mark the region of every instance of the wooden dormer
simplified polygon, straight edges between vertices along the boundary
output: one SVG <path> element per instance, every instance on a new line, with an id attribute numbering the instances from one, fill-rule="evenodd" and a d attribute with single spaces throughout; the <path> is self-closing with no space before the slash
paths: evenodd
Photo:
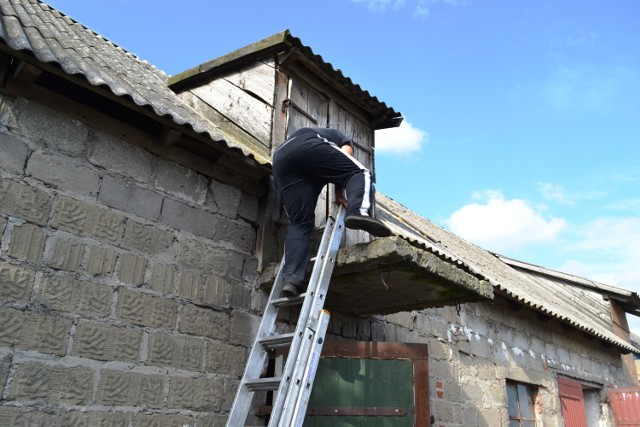
<path id="1" fill-rule="evenodd" d="M 355 157 L 371 170 L 375 181 L 375 130 L 399 126 L 402 120 L 401 115 L 355 84 L 287 31 L 284 31 L 169 78 L 168 84 L 181 98 L 207 119 L 233 138 L 235 144 L 243 146 L 259 159 L 271 159 L 274 151 L 288 136 L 301 127 L 332 127 L 341 130 L 355 141 Z M 334 196 L 329 194 L 333 189 L 329 186 L 320 197 L 316 211 L 316 227 L 323 227 Z M 363 243 L 371 240 L 367 233 L 349 230 L 346 237 L 346 244 Z M 281 213 L 270 212 L 268 216 L 277 222 L 283 218 Z M 269 229 L 268 220 L 264 224 Z"/>

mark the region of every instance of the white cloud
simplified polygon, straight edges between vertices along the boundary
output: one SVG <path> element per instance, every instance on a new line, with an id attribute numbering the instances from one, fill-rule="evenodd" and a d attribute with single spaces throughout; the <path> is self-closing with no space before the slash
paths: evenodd
<path id="1" fill-rule="evenodd" d="M 406 5 L 413 8 L 413 12 L 414 16 L 419 17 L 427 16 L 431 14 L 431 8 L 440 4 L 452 7 L 464 5 L 469 1 L 467 0 L 352 0 L 354 3 L 363 4 L 370 10 L 376 12 L 384 12 L 387 8 L 391 8 L 397 10 Z"/>
<path id="2" fill-rule="evenodd" d="M 538 189 L 546 200 L 553 201 L 566 205 L 574 205 L 575 201 L 567 195 L 565 190 L 562 185 L 543 182 L 537 184 Z"/>
<path id="3" fill-rule="evenodd" d="M 595 66 L 587 64 L 574 64 L 572 65 L 558 65 L 553 70 L 543 90 L 543 94 L 550 107 L 557 111 L 607 111 L 611 109 L 616 98 L 620 93 L 629 76 L 629 72 L 622 67 L 610 66 Z"/>
<path id="4" fill-rule="evenodd" d="M 428 140 L 428 133 L 412 126 L 410 123 L 404 120 L 399 127 L 395 128 L 385 129 L 376 131 L 375 136 L 375 146 L 377 152 L 387 152 L 395 154 L 404 154 L 419 151 L 424 143 Z"/>
<path id="5" fill-rule="evenodd" d="M 601 218 L 588 222 L 576 230 L 576 241 L 568 248 L 576 255 L 583 255 L 579 257 L 588 261 L 577 261 L 570 259 L 564 263 L 568 271 L 596 280 L 640 292 L 640 217 L 628 217 L 626 218 Z"/>
<path id="6" fill-rule="evenodd" d="M 498 252 L 519 248 L 527 245 L 543 243 L 553 241 L 566 226 L 565 220 L 553 217 L 546 219 L 542 214 L 541 209 L 537 209 L 522 199 L 513 199 L 507 200 L 500 191 L 487 190 L 475 196 L 483 200 L 479 203 L 471 203 L 454 212 L 446 221 L 452 232 L 486 249 Z"/>
<path id="7" fill-rule="evenodd" d="M 376 12 L 381 12 L 385 10 L 389 7 L 396 9 L 403 5 L 404 0 L 351 0 L 355 3 L 363 4 L 369 9 Z"/>

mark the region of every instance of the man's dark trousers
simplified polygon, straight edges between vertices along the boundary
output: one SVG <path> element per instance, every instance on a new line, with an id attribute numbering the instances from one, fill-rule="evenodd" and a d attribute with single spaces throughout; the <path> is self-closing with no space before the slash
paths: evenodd
<path id="1" fill-rule="evenodd" d="M 285 266 L 283 272 L 284 283 L 290 283 L 302 289 L 309 259 L 310 235 L 313 230 L 315 221 L 315 209 L 318 197 L 324 186 L 331 183 L 345 188 L 349 204 L 345 215 L 356 214 L 368 215 L 372 201 L 370 174 L 365 167 L 334 144 L 314 132 L 296 134 L 278 149 L 274 154 L 273 173 L 276 185 L 281 195 L 282 201 L 290 222 L 286 232 L 285 245 Z"/>

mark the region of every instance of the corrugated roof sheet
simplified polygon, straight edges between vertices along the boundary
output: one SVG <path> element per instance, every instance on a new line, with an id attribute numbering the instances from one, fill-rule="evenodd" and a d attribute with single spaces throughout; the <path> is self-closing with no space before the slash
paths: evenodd
<path id="1" fill-rule="evenodd" d="M 158 116 L 170 119 L 179 126 L 186 126 L 201 134 L 206 134 L 210 139 L 242 152 L 245 156 L 255 158 L 260 164 L 268 164 L 270 159 L 260 157 L 229 140 L 221 130 L 186 105 L 167 85 L 168 75 L 53 8 L 37 0 L 0 0 L 0 37 L 11 49 L 30 53 L 41 62 L 57 65 L 67 74 L 84 77 L 92 86 L 107 88 L 115 95 L 132 101 L 139 106 L 151 109 Z"/>
<path id="2" fill-rule="evenodd" d="M 436 225 L 383 194 L 377 193 L 376 198 L 379 218 L 385 222 L 395 233 L 413 244 L 456 263 L 488 281 L 499 291 L 529 307 L 568 324 L 628 351 L 640 353 L 640 349 L 618 337 L 611 329 L 610 311 L 602 299 L 602 292 L 586 290 L 582 287 L 573 285 L 567 280 L 553 280 L 552 276 L 544 276 L 532 271 L 515 269 L 490 252 L 474 245 Z"/>

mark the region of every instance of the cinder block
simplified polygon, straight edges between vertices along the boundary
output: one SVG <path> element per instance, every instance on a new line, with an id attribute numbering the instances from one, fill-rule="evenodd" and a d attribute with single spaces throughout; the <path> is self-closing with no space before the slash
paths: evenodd
<path id="1" fill-rule="evenodd" d="M 167 193 L 187 201 L 198 204 L 204 204 L 207 192 L 208 180 L 203 176 L 194 171 L 179 164 L 165 159 L 159 159 L 157 175 L 155 181 L 155 187 Z"/>
<path id="2" fill-rule="evenodd" d="M 156 263 L 151 267 L 151 275 L 149 285 L 150 288 L 158 292 L 168 294 L 174 294 L 175 268 L 171 265 Z"/>
<path id="3" fill-rule="evenodd" d="M 386 316 L 387 321 L 407 329 L 412 330 L 414 326 L 414 321 L 415 317 L 412 312 L 402 312 L 398 313 L 391 314 Z"/>
<path id="4" fill-rule="evenodd" d="M 46 365 L 37 363 L 27 363 L 19 365 L 10 386 L 8 401 L 23 401 L 47 404 L 56 403 L 63 403 L 75 405 L 85 405 L 90 402 L 93 388 L 93 370 L 83 367 L 75 367 L 71 368 L 59 366 Z"/>
<path id="5" fill-rule="evenodd" d="M 245 309 L 249 310 L 251 307 L 251 290 L 245 286 L 238 282 L 228 284 L 229 292 L 229 304 L 231 307 Z"/>
<path id="6" fill-rule="evenodd" d="M 14 265 L 0 261 L 0 300 L 5 301 L 9 301 L 21 303 L 26 303 L 29 299 L 34 284 L 35 270 L 27 266 L 19 265 Z"/>
<path id="7" fill-rule="evenodd" d="M 24 312 L 9 308 L 0 308 L 0 346 L 11 347 L 16 347 L 25 350 L 36 350 L 41 352 L 61 356 L 65 355 L 68 341 L 70 335 L 72 320 L 53 316 L 36 314 L 29 312 Z"/>
<path id="8" fill-rule="evenodd" d="M 54 421 L 54 415 L 29 409 L 14 408 L 8 407 L 0 407 L 0 427 L 50 427 Z"/>
<path id="9" fill-rule="evenodd" d="M 65 156 L 48 154 L 37 151 L 30 156 L 27 165 L 26 174 L 35 178 L 53 187 L 68 190 L 74 193 L 93 197 L 98 193 L 98 189 L 100 185 L 100 178 L 97 172 L 87 167 L 76 160 Z"/>
<path id="10" fill-rule="evenodd" d="M 209 274 L 224 277 L 228 271 L 229 251 L 225 249 L 213 246 L 209 244 L 194 240 L 186 240 L 182 242 L 182 246 L 178 257 L 178 261 L 188 267 L 200 269 L 205 274 Z"/>
<path id="11" fill-rule="evenodd" d="M 200 304 L 215 307 L 222 307 L 228 305 L 229 288 L 229 283 L 225 280 L 219 277 L 215 277 L 202 275 L 196 271 L 190 270 L 183 270 L 179 288 L 179 295 L 183 297 L 191 300 Z"/>
<path id="12" fill-rule="evenodd" d="M 211 238 L 215 235 L 213 228 L 215 223 L 220 217 L 220 215 L 211 213 L 199 208 L 195 208 L 181 202 L 165 197 L 160 221 L 164 224 L 182 231 L 190 233 L 202 237 Z"/>
<path id="13" fill-rule="evenodd" d="M 122 254 L 118 278 L 120 282 L 136 286 L 140 286 L 144 282 L 144 278 L 147 264 L 147 259 L 142 256 L 131 254 Z"/>
<path id="14" fill-rule="evenodd" d="M 225 386 L 226 394 L 224 399 L 223 408 L 226 411 L 230 411 L 233 401 L 235 395 L 239 386 L 240 381 L 235 379 L 225 378 Z"/>
<path id="15" fill-rule="evenodd" d="M 163 200 L 163 196 L 153 191 L 140 187 L 134 183 L 107 175 L 103 177 L 98 199 L 107 206 L 152 220 L 156 220 L 159 218 Z"/>
<path id="16" fill-rule="evenodd" d="M 24 136 L 30 141 L 52 151 L 59 151 L 75 157 L 84 151 L 89 129 L 80 122 L 72 119 L 67 115 L 39 104 L 21 99 L 15 105 L 17 129 L 15 131 L 17 135 Z"/>
<path id="17" fill-rule="evenodd" d="M 477 421 L 478 419 L 478 427 L 490 427 L 506 425 L 508 424 L 508 414 L 506 408 L 501 408 L 497 410 L 494 408 L 477 408 L 478 412 Z"/>
<path id="18" fill-rule="evenodd" d="M 154 225 L 145 225 L 129 219 L 126 224 L 123 246 L 127 248 L 150 254 L 158 254 L 164 252 L 173 244 L 174 238 L 173 233 L 161 229 Z"/>
<path id="19" fill-rule="evenodd" d="M 231 319 L 231 330 L 230 343 L 242 345 L 248 347 L 252 345 L 260 323 L 261 318 L 239 310 L 234 310 Z"/>
<path id="20" fill-rule="evenodd" d="M 93 164 L 118 173 L 125 176 L 133 178 L 137 181 L 152 184 L 157 162 L 157 157 L 138 147 L 110 134 L 98 130 L 95 134 L 95 139 L 89 143 L 89 154 L 88 159 Z"/>
<path id="21" fill-rule="evenodd" d="M 163 407 L 165 379 L 161 375 L 148 375 L 136 373 L 110 370 L 102 370 L 96 399 L 98 404 L 113 406 L 133 406 L 153 408 L 159 408 Z"/>
<path id="22" fill-rule="evenodd" d="M 190 338 L 182 338 L 160 333 L 151 333 L 149 339 L 147 365 L 164 366 L 194 371 L 200 371 L 202 366 L 204 354 L 205 343 L 201 340 Z"/>
<path id="23" fill-rule="evenodd" d="M 230 220 L 219 216 L 213 224 L 213 239 L 217 241 L 222 241 L 231 244 L 235 249 L 246 252 L 251 253 L 253 250 L 256 238 L 255 229 L 246 223 L 239 221 Z"/>
<path id="24" fill-rule="evenodd" d="M 9 256 L 22 260 L 28 260 L 36 262 L 41 261 L 43 255 L 46 237 L 44 230 L 38 226 L 30 223 L 26 223 L 19 226 L 15 226 L 11 233 L 8 251 Z"/>
<path id="25" fill-rule="evenodd" d="M 102 246 L 91 246 L 89 250 L 88 261 L 87 259 L 86 270 L 87 274 L 92 275 L 108 275 L 115 271 L 115 266 L 118 252 L 115 249 Z"/>
<path id="26" fill-rule="evenodd" d="M 257 267 L 257 261 L 254 265 L 256 270 L 246 278 L 243 277 L 243 271 L 245 259 L 249 257 L 245 254 L 234 251 L 229 251 L 229 258 L 226 275 L 224 276 L 232 280 L 241 281 L 243 280 L 248 281 L 253 284 L 255 284 L 258 278 Z M 254 281 L 249 280 L 253 277 Z"/>
<path id="27" fill-rule="evenodd" d="M 174 414 L 149 414 L 139 413 L 135 416 L 133 426 L 136 427 L 191 427 L 193 424 L 193 420 L 190 416 Z"/>
<path id="28" fill-rule="evenodd" d="M 209 190 L 208 196 L 207 205 L 215 209 L 216 211 L 229 218 L 236 218 L 239 211 L 242 194 L 241 190 L 236 187 L 218 181 L 212 180 Z"/>
<path id="29" fill-rule="evenodd" d="M 82 281 L 69 276 L 45 276 L 41 284 L 40 293 L 40 302 L 52 309 L 73 313 L 86 315 L 90 317 L 107 317 L 110 313 L 113 297 L 113 290 L 108 286 L 94 283 L 87 281 Z"/>
<path id="30" fill-rule="evenodd" d="M 257 224 L 259 212 L 259 201 L 257 197 L 243 192 L 240 202 L 239 211 L 238 213 L 240 217 L 252 224 Z"/>
<path id="31" fill-rule="evenodd" d="M 220 379 L 194 378 L 181 377 L 172 377 L 170 385 L 168 407 L 174 409 L 185 409 L 197 411 L 221 411 L 224 391 L 224 382 Z"/>
<path id="32" fill-rule="evenodd" d="M 207 342 L 206 367 L 207 371 L 223 375 L 234 377 L 242 374 L 246 363 L 247 351 L 245 347 L 229 345 L 224 343 L 216 342 Z"/>
<path id="33" fill-rule="evenodd" d="M 0 169 L 10 172 L 22 174 L 29 151 L 28 146 L 21 140 L 11 135 L 0 133 Z"/>
<path id="34" fill-rule="evenodd" d="M 11 364 L 12 356 L 7 354 L 0 357 L 0 390 L 4 390 L 8 374 Z M 0 418 L 1 420 L 1 415 Z"/>
<path id="35" fill-rule="evenodd" d="M 99 208 L 64 196 L 59 199 L 57 204 L 51 225 L 55 228 L 88 236 L 103 242 L 116 245 L 121 242 L 124 230 L 125 217 L 106 209 Z"/>
<path id="36" fill-rule="evenodd" d="M 218 415 L 214 414 L 215 415 L 207 415 L 200 417 L 196 418 L 195 427 L 223 427 L 226 425 L 227 417 L 222 415 Z"/>
<path id="37" fill-rule="evenodd" d="M 53 236 L 48 239 L 46 244 L 44 258 L 47 265 L 53 268 L 69 271 L 77 271 L 81 263 L 85 245 L 80 240 L 58 236 Z"/>
<path id="38" fill-rule="evenodd" d="M 165 298 L 157 297 L 128 290 L 124 289 L 119 291 L 116 313 L 119 319 L 125 322 L 138 325 L 165 328 L 174 328 L 177 321 L 177 302 Z"/>
<path id="39" fill-rule="evenodd" d="M 99 360 L 110 361 L 115 360 L 129 362 L 136 362 L 140 360 L 140 349 L 142 338 L 142 333 L 135 330 L 105 325 L 84 321 L 80 321 L 77 327 L 74 337 L 72 355 Z"/>
<path id="40" fill-rule="evenodd" d="M 91 427 L 95 426 L 104 427 L 121 427 L 129 425 L 130 415 L 125 413 L 111 412 L 79 412 L 74 411 L 70 412 L 66 412 L 60 415 L 56 423 L 56 427 Z"/>
<path id="41" fill-rule="evenodd" d="M 231 264 L 229 272 L 228 277 L 235 279 L 241 280 L 245 282 L 254 285 L 258 280 L 259 275 L 258 272 L 258 260 L 252 256 L 248 258 L 243 255 L 235 259 L 232 253 L 230 264 Z M 242 266 L 241 274 L 238 278 L 237 273 L 235 275 L 231 272 L 240 266 Z M 243 261 L 239 262 L 241 258 Z"/>
<path id="42" fill-rule="evenodd" d="M 179 330 L 182 333 L 227 341 L 230 333 L 230 320 L 229 315 L 223 312 L 203 307 L 196 306 L 191 304 L 186 304 L 181 311 Z"/>

